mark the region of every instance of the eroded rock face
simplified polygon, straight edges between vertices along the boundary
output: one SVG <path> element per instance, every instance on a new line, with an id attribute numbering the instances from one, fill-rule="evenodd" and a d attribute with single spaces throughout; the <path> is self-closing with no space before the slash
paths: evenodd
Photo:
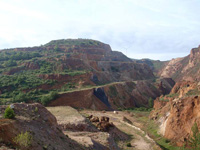
<path id="1" fill-rule="evenodd" d="M 167 96 L 161 97 L 156 99 L 154 103 L 154 109 L 155 109 L 151 114 L 151 118 L 155 120 L 160 124 L 160 128 L 161 134 L 163 134 L 165 138 L 169 139 L 173 142 L 180 146 L 187 142 L 188 138 L 191 133 L 191 129 L 194 123 L 197 122 L 198 127 L 200 128 L 200 112 L 199 114 L 200 106 L 200 96 L 199 98 L 200 91 L 200 87 L 197 82 L 186 81 L 182 82 L 176 83 L 169 96 Z"/>
<path id="2" fill-rule="evenodd" d="M 51 102 L 50 102 L 49 106 L 71 106 L 77 108 L 87 108 L 95 110 L 111 110 L 121 108 L 128 108 L 144 106 L 149 107 L 149 100 L 150 98 L 154 99 L 159 96 L 163 94 L 168 94 L 172 87 L 173 87 L 174 81 L 173 83 L 171 79 L 161 79 L 158 83 L 156 82 L 145 81 L 131 82 L 118 83 L 104 86 L 98 88 L 94 88 L 78 91 L 70 92 L 63 94 L 62 94 L 55 100 Z M 161 88 L 160 84 L 162 81 L 162 90 L 159 88 Z"/>
<path id="3" fill-rule="evenodd" d="M 54 149 L 84 149 L 84 148 L 74 141 L 73 141 L 65 136 L 62 132 L 57 123 L 56 119 L 46 108 L 39 104 L 13 104 L 14 108 L 13 109 L 16 115 L 16 119 L 10 120 L 12 119 L 0 119 L 0 136 L 2 140 L 5 144 L 11 143 L 14 147 L 17 147 L 21 149 L 33 149 L 42 150 L 45 148 L 53 150 Z M 28 146 L 24 146 L 20 144 L 13 141 L 14 138 L 21 133 L 25 133 L 26 132 L 30 133 L 32 139 L 29 145 Z M 7 106 L 0 106 L 1 114 L 1 116 Z"/>
<path id="4" fill-rule="evenodd" d="M 200 98 L 196 97 L 190 97 L 192 98 L 188 98 L 175 101 L 171 101 L 171 106 L 170 115 L 167 122 L 165 133 L 165 137 L 169 139 L 171 139 L 176 142 L 178 146 L 182 146 L 184 143 L 188 138 L 191 133 L 191 129 L 194 123 L 197 122 L 198 126 L 200 126 L 200 115 L 199 111 L 200 107 Z"/>
<path id="5" fill-rule="evenodd" d="M 177 59 L 172 59 L 166 66 L 163 70 L 160 76 L 163 77 L 167 78 L 171 78 L 173 75 L 174 74 L 182 67 L 182 63 L 180 62 L 185 58 L 175 58 Z"/>
<path id="6" fill-rule="evenodd" d="M 163 77 L 168 77 L 172 78 L 176 81 L 186 80 L 187 81 L 199 81 L 200 79 L 199 75 L 200 71 L 199 67 L 200 61 L 199 63 L 200 55 L 200 46 L 197 48 L 193 48 L 188 56 L 181 58 L 173 59 L 167 64 L 165 66 L 160 72 L 160 76 Z"/>

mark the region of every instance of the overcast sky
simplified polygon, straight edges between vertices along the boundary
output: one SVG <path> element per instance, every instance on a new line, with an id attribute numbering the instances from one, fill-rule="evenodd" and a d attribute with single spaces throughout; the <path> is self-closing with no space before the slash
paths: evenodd
<path id="1" fill-rule="evenodd" d="M 129 57 L 134 58 L 147 58 L 165 60 L 188 55 L 192 47 L 197 47 L 200 43 L 200 17 L 199 13 L 200 9 L 200 0 L 0 0 L 0 49 L 18 47 L 37 46 L 56 39 L 79 38 L 86 38 L 98 40 L 111 45 L 112 49 L 115 50 L 121 51 Z"/>

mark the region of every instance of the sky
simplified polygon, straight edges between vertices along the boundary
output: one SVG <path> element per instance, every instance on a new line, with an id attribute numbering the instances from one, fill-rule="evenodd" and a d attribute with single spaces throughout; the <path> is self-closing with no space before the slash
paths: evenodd
<path id="1" fill-rule="evenodd" d="M 47 43 L 52 40 L 60 39 L 77 38 L 95 39 L 110 45 L 113 50 L 121 51 L 126 55 L 131 58 L 139 59 L 144 58 L 148 58 L 156 60 L 169 60 L 173 58 L 182 57 L 188 55 L 191 49 L 200 45 L 200 17 L 199 13 L 200 7 L 200 0 L 0 0 L 0 49 L 9 48 L 38 46 Z"/>

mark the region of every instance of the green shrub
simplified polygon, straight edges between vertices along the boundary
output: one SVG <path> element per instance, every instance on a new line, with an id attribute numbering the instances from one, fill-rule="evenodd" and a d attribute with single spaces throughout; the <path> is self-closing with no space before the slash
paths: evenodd
<path id="1" fill-rule="evenodd" d="M 16 66 L 17 65 L 16 61 L 10 60 L 8 62 L 7 60 L 4 64 L 5 67 L 9 67 Z"/>
<path id="2" fill-rule="evenodd" d="M 53 100 L 57 98 L 58 96 L 58 92 L 53 91 L 51 92 L 50 93 L 48 96 L 43 96 L 41 99 L 41 103 L 45 106 Z"/>
<path id="3" fill-rule="evenodd" d="M 166 95 L 166 97 L 177 97 L 178 95 L 178 93 L 174 93 Z"/>
<path id="4" fill-rule="evenodd" d="M 4 118 L 11 119 L 13 119 L 15 116 L 14 110 L 12 108 L 8 107 L 5 109 Z"/>
<path id="5" fill-rule="evenodd" d="M 169 100 L 164 98 L 165 97 L 163 97 L 159 99 L 160 101 L 169 102 Z"/>
<path id="6" fill-rule="evenodd" d="M 149 101 L 149 108 L 153 108 L 154 102 L 155 101 L 151 98 L 150 97 L 148 103 Z"/>
<path id="7" fill-rule="evenodd" d="M 31 146 L 33 137 L 32 136 L 29 132 L 25 131 L 27 132 L 19 134 L 13 139 L 13 141 L 23 147 L 27 147 Z"/>
<path id="8" fill-rule="evenodd" d="M 125 145 L 128 147 L 132 147 L 131 143 L 130 142 Z"/>
<path id="9" fill-rule="evenodd" d="M 41 103 L 45 106 L 52 100 L 48 97 L 50 96 L 42 96 L 41 101 Z"/>
<path id="10" fill-rule="evenodd" d="M 24 93 L 23 92 L 19 92 L 19 94 L 14 96 L 13 97 L 13 102 L 22 102 L 22 101 L 26 102 L 28 100 L 28 96 Z"/>

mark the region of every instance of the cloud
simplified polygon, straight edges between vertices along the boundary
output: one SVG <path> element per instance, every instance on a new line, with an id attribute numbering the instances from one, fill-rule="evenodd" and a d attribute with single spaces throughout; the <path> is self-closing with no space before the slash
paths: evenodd
<path id="1" fill-rule="evenodd" d="M 153 1 L 145 0 L 136 1 L 130 0 L 100 0 L 75 0 L 42 0 L 44 1 L 36 0 L 0 0 L 0 17 L 1 21 L 0 28 L 0 49 L 12 47 L 31 46 L 44 44 L 54 39 L 77 38 L 86 38 L 95 39 L 110 44 L 113 49 L 116 50 L 121 51 L 131 57 L 136 58 L 146 57 L 160 59 L 164 60 L 185 55 L 189 53 L 190 49 L 199 45 L 200 33 L 200 17 L 197 12 L 200 8 L 200 1 L 196 0 L 151 0 Z"/>

